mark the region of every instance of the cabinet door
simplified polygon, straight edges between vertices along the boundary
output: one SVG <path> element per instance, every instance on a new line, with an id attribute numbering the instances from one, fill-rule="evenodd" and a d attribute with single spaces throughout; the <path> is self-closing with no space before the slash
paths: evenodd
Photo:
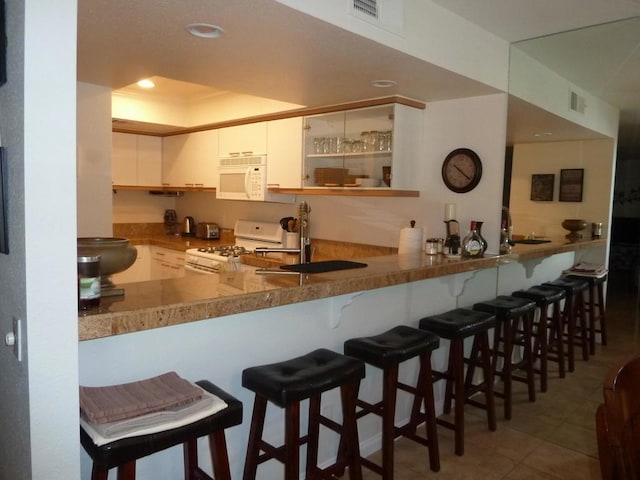
<path id="1" fill-rule="evenodd" d="M 162 183 L 167 186 L 190 187 L 216 187 L 217 172 L 218 134 L 217 129 L 187 134 L 165 137 L 163 141 L 162 154 Z"/>
<path id="2" fill-rule="evenodd" d="M 162 138 L 145 135 L 137 135 L 137 185 L 150 186 L 161 186 L 162 153 Z"/>
<path id="3" fill-rule="evenodd" d="M 114 132 L 112 134 L 112 183 L 115 185 L 137 185 L 137 135 Z"/>
<path id="4" fill-rule="evenodd" d="M 385 105 L 307 117 L 305 121 L 304 186 L 343 186 L 390 187 L 383 180 L 384 173 L 391 170 L 393 151 L 392 145 L 393 131 L 394 105 Z"/>
<path id="5" fill-rule="evenodd" d="M 137 251 L 137 255 L 136 260 L 132 266 L 123 272 L 117 273 L 112 276 L 112 281 L 117 285 L 134 282 L 151 281 L 151 275 L 150 256 L 149 252 L 150 248 L 148 245 L 137 245 L 135 247 Z"/>
<path id="6" fill-rule="evenodd" d="M 219 157 L 225 157 L 236 155 L 264 155 L 267 151 L 267 122 L 259 122 L 255 123 L 223 128 L 219 129 Z"/>
<path id="7" fill-rule="evenodd" d="M 303 119 L 299 117 L 270 121 L 267 125 L 267 156 L 268 160 L 267 171 L 267 184 L 281 187 L 298 188 L 302 186 L 302 171 Z"/>

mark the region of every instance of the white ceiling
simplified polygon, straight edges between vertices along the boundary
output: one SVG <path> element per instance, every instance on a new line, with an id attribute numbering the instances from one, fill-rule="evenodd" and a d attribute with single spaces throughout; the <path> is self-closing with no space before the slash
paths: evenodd
<path id="1" fill-rule="evenodd" d="M 427 102 L 444 99 L 493 93 L 487 86 L 444 70 L 291 9 L 273 0 L 183 0 L 175 1 L 141 0 L 78 0 L 78 80 L 118 89 L 152 75 L 214 88 L 218 91 L 233 91 L 308 106 L 319 106 L 397 94 Z M 577 40 L 554 42 L 551 38 L 528 43 L 529 53 L 535 56 L 550 50 L 556 55 L 551 59 L 568 79 L 624 110 L 627 118 L 640 120 L 640 60 L 640 27 L 625 34 L 608 27 L 596 34 L 583 33 Z M 640 15 L 640 2 L 636 0 L 432 0 L 440 5 L 509 41 L 517 41 Z M 185 25 L 194 22 L 208 22 L 224 27 L 225 35 L 213 41 L 185 35 Z M 515 102 L 510 107 L 510 136 L 517 141 L 518 128 L 527 124 L 527 117 L 517 117 L 516 113 L 530 110 Z M 393 78 L 400 87 L 382 91 L 369 85 L 371 80 Z M 530 121 L 544 123 L 558 120 L 535 111 Z M 585 135 L 564 124 L 565 135 Z M 164 94 L 175 92 L 175 82 Z"/>

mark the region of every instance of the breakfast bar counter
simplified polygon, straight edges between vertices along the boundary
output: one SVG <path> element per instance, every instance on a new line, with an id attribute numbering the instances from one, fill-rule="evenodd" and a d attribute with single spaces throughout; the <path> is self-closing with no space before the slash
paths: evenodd
<path id="1" fill-rule="evenodd" d="M 450 258 L 443 255 L 410 254 L 402 255 L 385 255 L 356 259 L 367 267 L 318 274 L 258 275 L 247 272 L 225 272 L 220 275 L 199 275 L 173 279 L 125 284 L 125 296 L 104 297 L 99 308 L 79 314 L 79 340 L 82 341 L 158 328 L 331 297 L 486 269 L 497 268 L 503 265 L 526 262 L 568 252 L 573 252 L 605 246 L 607 241 L 603 239 L 569 242 L 563 238 L 551 242 L 535 245 L 517 244 L 510 255 L 490 255 L 477 259 Z M 260 260 L 245 257 L 245 261 Z"/>

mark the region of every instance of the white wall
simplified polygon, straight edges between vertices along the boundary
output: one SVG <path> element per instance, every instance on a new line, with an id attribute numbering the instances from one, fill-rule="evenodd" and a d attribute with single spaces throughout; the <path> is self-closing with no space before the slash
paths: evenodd
<path id="1" fill-rule="evenodd" d="M 111 216 L 112 205 L 111 146 L 112 141 L 111 128 L 111 88 L 99 86 L 79 82 L 77 86 L 77 178 L 77 237 L 110 237 L 112 233 L 112 224 L 109 220 Z"/>
<path id="2" fill-rule="evenodd" d="M 514 146 L 512 178 L 511 183 L 510 207 L 514 228 L 514 233 L 528 235 L 533 232 L 543 236 L 565 236 L 568 232 L 561 227 L 561 222 L 568 218 L 579 218 L 591 222 L 604 222 L 606 234 L 609 228 L 608 221 L 612 207 L 610 199 L 614 172 L 614 140 L 608 139 L 587 141 L 520 144 Z M 559 202 L 560 169 L 580 168 L 584 169 L 583 202 Z M 553 201 L 530 201 L 531 174 L 555 174 Z M 584 233 L 590 234 L 590 229 Z"/>

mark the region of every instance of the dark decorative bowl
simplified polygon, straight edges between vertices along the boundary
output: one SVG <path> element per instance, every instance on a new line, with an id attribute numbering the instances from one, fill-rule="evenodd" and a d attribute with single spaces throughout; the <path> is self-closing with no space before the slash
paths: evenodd
<path id="1" fill-rule="evenodd" d="M 586 228 L 590 224 L 584 220 L 580 219 L 565 219 L 561 224 L 564 229 L 571 232 L 564 237 L 571 241 L 575 241 L 581 239 L 583 234 L 579 233 Z"/>
<path id="2" fill-rule="evenodd" d="M 134 263 L 137 257 L 137 251 L 135 247 L 130 245 L 129 240 L 125 238 L 109 237 L 82 237 L 77 239 L 77 254 L 80 256 L 101 256 L 100 265 L 101 285 L 102 295 L 109 295 L 111 290 L 115 290 L 109 276 L 126 270 Z"/>

